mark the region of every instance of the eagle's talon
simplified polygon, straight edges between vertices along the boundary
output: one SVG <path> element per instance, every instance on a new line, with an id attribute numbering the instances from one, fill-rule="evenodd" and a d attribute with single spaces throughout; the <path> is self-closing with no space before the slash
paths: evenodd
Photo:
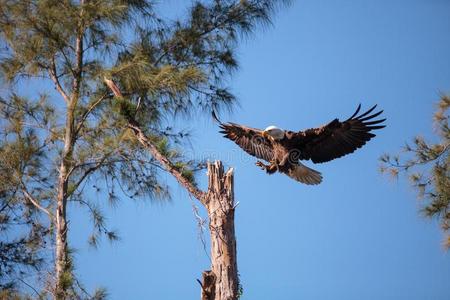
<path id="1" fill-rule="evenodd" d="M 263 162 L 259 161 L 258 161 L 254 164 L 259 167 L 263 170 L 266 170 L 267 168 L 267 167 Z"/>

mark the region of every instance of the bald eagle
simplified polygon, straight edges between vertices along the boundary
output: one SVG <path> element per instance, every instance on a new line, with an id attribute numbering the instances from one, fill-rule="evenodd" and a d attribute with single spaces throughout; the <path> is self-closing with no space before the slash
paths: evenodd
<path id="1" fill-rule="evenodd" d="M 372 113 L 375 109 L 376 105 L 358 116 L 362 105 L 359 105 L 353 115 L 343 122 L 336 118 L 327 124 L 319 127 L 296 132 L 283 130 L 275 126 L 270 126 L 263 130 L 253 128 L 233 123 L 221 123 L 213 111 L 213 118 L 218 122 L 224 136 L 233 141 L 245 151 L 251 155 L 268 162 L 268 166 L 261 161 L 257 161 L 256 165 L 270 174 L 280 172 L 302 183 L 312 185 L 319 184 L 322 180 L 321 173 L 302 164 L 299 160 L 310 160 L 314 163 L 324 163 L 351 153 L 360 148 L 368 141 L 376 135 L 370 131 L 385 128 L 382 124 L 386 119 L 376 119 L 383 111 Z"/>

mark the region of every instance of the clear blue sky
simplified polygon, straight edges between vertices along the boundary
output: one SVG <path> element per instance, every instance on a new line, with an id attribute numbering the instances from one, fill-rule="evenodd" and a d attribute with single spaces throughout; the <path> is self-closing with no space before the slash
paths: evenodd
<path id="1" fill-rule="evenodd" d="M 268 176 L 254 165 L 255 159 L 242 154 L 235 144 L 222 138 L 209 118 L 204 118 L 188 126 L 193 130 L 192 153 L 197 158 L 216 158 L 235 168 L 235 196 L 239 204 L 236 215 L 239 272 L 244 290 L 243 300 L 302 299 L 327 300 L 337 299 L 356 300 L 365 299 L 450 300 L 450 255 L 440 246 L 442 237 L 437 222 L 423 219 L 418 214 L 419 202 L 405 180 L 391 181 L 378 172 L 378 157 L 385 152 L 395 152 L 416 133 L 430 136 L 432 128 L 431 116 L 440 92 L 450 92 L 450 0 L 332 1 L 295 1 L 291 7 L 276 14 L 273 26 L 259 31 L 239 47 L 240 69 L 230 83 L 241 103 L 233 115 L 221 115 L 222 119 L 259 127 L 275 124 L 284 129 L 297 130 L 320 125 L 336 117 L 347 118 L 361 101 L 365 108 L 377 103 L 385 110 L 388 127 L 364 148 L 349 156 L 326 164 L 314 166 L 325 175 L 323 184 L 313 187 L 302 185 L 282 175 Z M 102 285 L 109 290 L 112 299 L 159 299 L 164 300 L 199 299 L 200 289 L 196 279 L 210 265 L 198 237 L 198 229 L 192 210 L 192 202 L 182 189 L 172 184 L 173 200 L 167 204 L 125 201 L 109 213 L 109 225 L 119 229 L 122 240 L 116 244 L 102 243 L 98 250 L 89 249 L 86 242 L 90 227 L 87 216 L 71 213 L 71 245 L 77 249 L 76 262 L 78 274 L 89 289 Z M 166 12 L 178 11 L 190 1 L 169 0 L 160 8 Z"/>

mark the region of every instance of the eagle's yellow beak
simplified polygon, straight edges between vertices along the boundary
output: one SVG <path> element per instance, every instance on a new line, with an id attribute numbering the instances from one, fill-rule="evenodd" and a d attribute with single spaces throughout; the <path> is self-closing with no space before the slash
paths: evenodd
<path id="1" fill-rule="evenodd" d="M 268 132 L 264 130 L 262 133 L 262 136 L 267 139 L 269 138 L 269 136 Z"/>

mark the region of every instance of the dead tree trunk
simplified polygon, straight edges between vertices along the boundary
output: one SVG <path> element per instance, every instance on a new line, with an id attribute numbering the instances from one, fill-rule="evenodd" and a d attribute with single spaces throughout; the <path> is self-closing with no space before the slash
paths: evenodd
<path id="1" fill-rule="evenodd" d="M 235 206 L 234 202 L 233 169 L 231 168 L 225 173 L 221 161 L 216 161 L 213 163 L 208 163 L 208 175 L 209 183 L 204 205 L 208 211 L 211 246 L 211 270 L 203 272 L 202 293 L 201 300 L 234 300 L 238 299 L 239 283 L 237 265 L 236 244 L 234 224 L 234 214 Z"/>

